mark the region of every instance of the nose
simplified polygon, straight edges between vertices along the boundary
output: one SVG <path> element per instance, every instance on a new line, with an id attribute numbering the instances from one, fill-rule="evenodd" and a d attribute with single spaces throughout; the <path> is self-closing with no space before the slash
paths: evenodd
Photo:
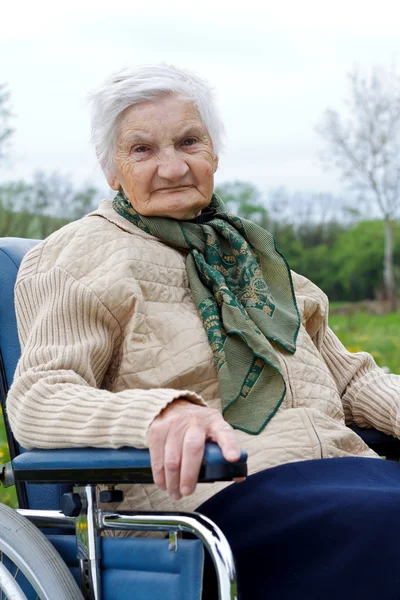
<path id="1" fill-rule="evenodd" d="M 160 155 L 158 169 L 158 175 L 162 178 L 171 181 L 178 181 L 184 177 L 190 169 L 188 165 L 175 149 L 170 148 L 163 151 Z"/>

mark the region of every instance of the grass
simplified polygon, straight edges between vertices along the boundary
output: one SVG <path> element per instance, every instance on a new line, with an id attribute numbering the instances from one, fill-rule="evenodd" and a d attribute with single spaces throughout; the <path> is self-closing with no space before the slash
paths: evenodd
<path id="1" fill-rule="evenodd" d="M 0 465 L 7 463 L 10 459 L 6 436 L 3 419 L 1 408 L 0 409 Z M 0 502 L 6 504 L 15 508 L 17 507 L 17 498 L 15 488 L 14 486 L 4 489 L 0 484 Z"/>
<path id="2" fill-rule="evenodd" d="M 387 314 L 382 316 L 372 315 L 359 310 L 355 312 L 354 305 L 344 304 L 332 304 L 329 325 L 350 352 L 366 351 L 372 354 L 377 364 L 391 372 L 400 374 L 400 313 Z M 4 427 L 0 409 L 0 464 L 10 461 Z M 17 501 L 14 487 L 3 489 L 0 485 L 0 502 L 16 507 Z"/>
<path id="3" fill-rule="evenodd" d="M 400 374 L 400 313 L 393 313 L 380 316 L 368 314 L 367 312 L 360 312 L 344 314 L 336 314 L 336 307 L 334 305 L 329 321 L 330 326 L 348 350 L 352 352 L 367 351 L 372 355 L 379 366 L 384 368 L 393 373 Z"/>

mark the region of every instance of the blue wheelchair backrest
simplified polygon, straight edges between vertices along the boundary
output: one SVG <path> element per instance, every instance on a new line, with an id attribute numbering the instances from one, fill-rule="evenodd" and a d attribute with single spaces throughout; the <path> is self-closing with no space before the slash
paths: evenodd
<path id="1" fill-rule="evenodd" d="M 4 418 L 7 419 L 4 403 L 6 394 L 12 382 L 21 351 L 18 336 L 14 302 L 14 288 L 17 275 L 22 259 L 29 250 L 38 244 L 40 240 L 16 238 L 0 238 L 0 349 L 2 361 L 0 376 L 1 380 L 0 384 Z M 60 505 L 60 500 L 64 492 L 70 490 L 70 486 L 62 485 L 36 485 L 19 483 L 17 487 L 17 493 L 20 508 L 27 508 L 47 510 L 58 509 Z M 23 451 L 16 442 L 11 433 L 7 423 L 7 435 L 10 451 L 11 459 Z"/>
<path id="2" fill-rule="evenodd" d="M 0 346 L 2 353 L 7 383 L 9 388 L 11 384 L 20 354 L 20 346 L 18 338 L 16 319 L 14 307 L 14 287 L 19 267 L 24 256 L 28 251 L 39 243 L 39 240 L 8 238 L 2 238 L 0 241 L 0 279 L 2 283 L 0 287 Z"/>

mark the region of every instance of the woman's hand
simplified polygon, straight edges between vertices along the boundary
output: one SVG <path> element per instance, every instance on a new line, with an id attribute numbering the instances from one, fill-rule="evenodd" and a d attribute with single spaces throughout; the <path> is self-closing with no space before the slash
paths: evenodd
<path id="1" fill-rule="evenodd" d="M 226 460 L 234 462 L 240 458 L 240 448 L 236 440 L 234 430 L 223 418 L 218 410 L 196 405 L 186 400 L 175 400 L 164 409 L 153 421 L 148 431 L 147 438 L 150 451 L 153 475 L 155 484 L 162 490 L 167 490 L 173 499 L 178 500 L 193 493 L 195 490 L 204 453 L 204 448 L 206 440 L 214 441 L 219 445 Z"/>

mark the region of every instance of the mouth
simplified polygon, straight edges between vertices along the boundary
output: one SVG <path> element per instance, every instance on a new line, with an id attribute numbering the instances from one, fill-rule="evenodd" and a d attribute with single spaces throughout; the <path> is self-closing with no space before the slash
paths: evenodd
<path id="1" fill-rule="evenodd" d="M 158 192 L 179 192 L 186 191 L 191 188 L 195 186 L 191 185 L 185 185 L 183 186 L 178 186 L 167 188 L 159 188 L 154 191 Z"/>

